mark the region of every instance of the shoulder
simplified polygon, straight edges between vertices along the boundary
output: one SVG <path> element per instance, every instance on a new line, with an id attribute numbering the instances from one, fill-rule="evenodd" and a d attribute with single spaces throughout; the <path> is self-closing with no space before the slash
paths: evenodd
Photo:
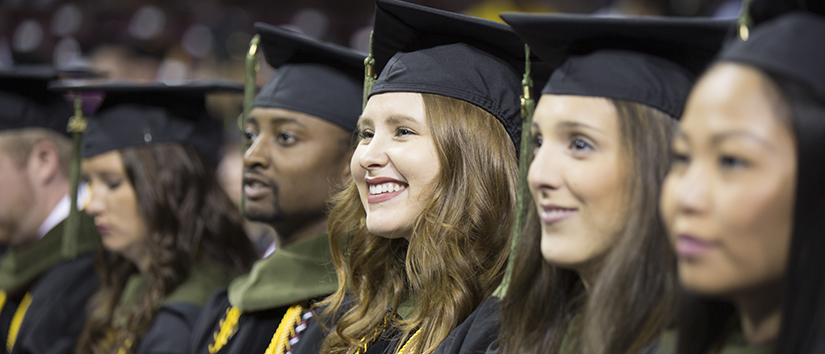
<path id="1" fill-rule="evenodd" d="M 501 304 L 499 299 L 493 296 L 486 300 L 459 325 L 447 337 L 435 351 L 439 354 L 481 354 L 486 353 L 491 344 L 497 340 L 500 326 L 500 310 Z"/>
<path id="2" fill-rule="evenodd" d="M 170 303 L 162 306 L 155 315 L 150 328 L 141 340 L 139 346 L 137 354 L 145 354 L 185 353 L 188 350 L 189 340 L 194 324 L 201 310 L 199 306 L 188 303 Z"/>

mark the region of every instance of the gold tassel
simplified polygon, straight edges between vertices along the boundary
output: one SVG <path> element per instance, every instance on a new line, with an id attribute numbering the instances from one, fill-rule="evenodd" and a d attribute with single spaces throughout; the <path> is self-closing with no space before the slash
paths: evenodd
<path id="1" fill-rule="evenodd" d="M 82 107 L 82 96 L 76 95 L 74 101 L 74 107 L 75 111 L 74 116 L 70 119 L 66 130 L 72 134 L 73 145 L 71 158 L 70 177 L 70 199 L 71 201 L 69 214 L 66 221 L 62 243 L 62 252 L 65 257 L 72 258 L 76 258 L 78 251 L 78 245 L 80 222 L 80 215 L 77 209 L 78 188 L 79 184 L 81 170 L 80 163 L 80 155 L 82 136 L 88 123 L 87 119 L 83 116 Z"/>
<path id="2" fill-rule="evenodd" d="M 378 75 L 374 72 L 375 68 L 375 60 L 373 54 L 373 32 L 371 32 L 370 36 L 369 55 L 364 59 L 365 70 L 365 74 L 363 91 L 362 112 L 365 107 L 371 90 L 375 83 Z"/>
<path id="3" fill-rule="evenodd" d="M 259 69 L 259 64 L 257 60 L 258 49 L 261 38 L 258 33 L 250 40 L 249 48 L 245 61 L 246 69 L 244 85 L 243 112 L 239 119 L 238 125 L 243 135 L 241 141 L 242 157 L 248 147 L 245 137 L 246 131 L 246 125 L 256 93 L 256 85 L 257 73 Z M 240 214 L 244 214 L 245 196 L 243 190 L 243 185 L 241 189 L 239 208 Z"/>
<path id="4" fill-rule="evenodd" d="M 503 298 L 506 293 L 512 275 L 517 246 L 526 222 L 527 213 L 531 205 L 531 198 L 529 189 L 526 181 L 530 163 L 532 160 L 532 145 L 530 132 L 533 114 L 535 107 L 535 101 L 532 95 L 532 90 L 533 84 L 531 76 L 530 48 L 525 43 L 525 72 L 522 82 L 523 94 L 521 98 L 522 131 L 521 138 L 519 162 L 519 176 L 514 227 L 512 234 L 511 249 L 505 273 L 501 283 L 494 293 L 496 297 Z"/>
<path id="5" fill-rule="evenodd" d="M 737 26 L 738 34 L 741 40 L 747 41 L 749 37 L 749 29 L 753 26 L 753 22 L 750 13 L 750 8 L 751 0 L 743 0 L 741 13 L 737 21 Z"/>

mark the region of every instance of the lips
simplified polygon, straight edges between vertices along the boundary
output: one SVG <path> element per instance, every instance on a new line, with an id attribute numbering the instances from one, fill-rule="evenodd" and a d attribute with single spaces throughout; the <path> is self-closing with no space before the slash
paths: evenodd
<path id="1" fill-rule="evenodd" d="M 96 225 L 98 231 L 100 235 L 107 235 L 110 233 L 110 229 L 106 226 L 101 224 L 100 225 Z"/>
<path id="2" fill-rule="evenodd" d="M 392 199 L 406 191 L 408 185 L 404 182 L 395 179 L 384 177 L 377 177 L 375 178 L 369 178 L 365 179 L 369 190 L 368 201 L 371 204 L 384 202 Z"/>
<path id="3" fill-rule="evenodd" d="M 714 242 L 703 240 L 697 237 L 687 234 L 679 234 L 677 237 L 675 246 L 677 255 L 681 258 L 694 259 L 703 256 L 716 248 L 717 244 Z"/>
<path id="4" fill-rule="evenodd" d="M 257 175 L 248 173 L 244 175 L 243 183 L 244 189 L 244 193 L 247 199 L 251 200 L 255 200 L 263 198 L 269 195 L 273 194 L 272 184 L 266 179 Z"/>
<path id="5" fill-rule="evenodd" d="M 547 225 L 555 224 L 571 217 L 576 214 L 578 210 L 574 208 L 567 208 L 552 204 L 541 204 L 540 206 L 539 215 L 542 222 Z"/>

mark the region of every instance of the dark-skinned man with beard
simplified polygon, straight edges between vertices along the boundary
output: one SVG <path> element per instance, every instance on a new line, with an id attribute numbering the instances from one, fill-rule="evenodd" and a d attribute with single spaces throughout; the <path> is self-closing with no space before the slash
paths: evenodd
<path id="1" fill-rule="evenodd" d="M 319 338 L 306 346 L 319 346 L 321 335 L 317 325 L 307 328 L 306 324 L 313 315 L 312 304 L 335 291 L 338 284 L 332 263 L 327 232 L 326 202 L 350 179 L 349 164 L 354 148 L 354 133 L 361 110 L 363 67 L 364 56 L 349 49 L 322 42 L 272 26 L 257 24 L 263 51 L 268 63 L 277 69 L 276 74 L 257 96 L 246 122 L 249 147 L 244 155 L 244 214 L 248 219 L 269 224 L 277 233 L 277 251 L 254 264 L 251 272 L 234 280 L 226 290 L 215 293 L 209 301 L 192 333 L 190 354 L 271 353 L 288 353 L 303 338 Z"/>

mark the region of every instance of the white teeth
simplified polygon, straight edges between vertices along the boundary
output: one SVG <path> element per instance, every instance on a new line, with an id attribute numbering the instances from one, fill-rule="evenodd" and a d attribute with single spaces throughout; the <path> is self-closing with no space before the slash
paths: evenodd
<path id="1" fill-rule="evenodd" d="M 369 192 L 371 195 L 375 195 L 384 193 L 401 191 L 407 187 L 400 184 L 388 182 L 389 183 L 384 183 L 376 185 L 369 185 Z"/>

